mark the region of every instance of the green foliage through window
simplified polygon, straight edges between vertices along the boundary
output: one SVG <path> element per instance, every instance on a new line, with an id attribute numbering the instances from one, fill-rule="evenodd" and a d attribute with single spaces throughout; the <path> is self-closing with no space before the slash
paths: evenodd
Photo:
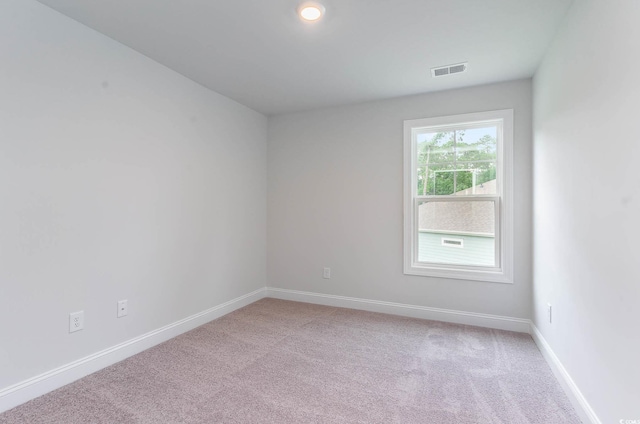
<path id="1" fill-rule="evenodd" d="M 495 127 L 421 134 L 418 140 L 418 195 L 441 195 L 462 194 L 463 191 L 475 187 L 478 191 L 486 183 L 496 179 L 497 140 Z"/>

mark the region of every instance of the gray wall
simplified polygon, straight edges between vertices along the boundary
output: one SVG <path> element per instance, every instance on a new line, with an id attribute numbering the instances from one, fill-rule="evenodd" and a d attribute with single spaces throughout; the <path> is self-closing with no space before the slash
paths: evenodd
<path id="1" fill-rule="evenodd" d="M 124 341 L 265 286 L 266 258 L 266 117 L 202 87 L 135 52 L 31 0 L 3 0 L 0 7 L 0 389 L 7 386 Z M 85 331 L 68 335 L 68 313 L 85 310 Z M 129 317 L 116 320 L 116 300 L 129 299 Z"/>
<path id="2" fill-rule="evenodd" d="M 575 1 L 565 23 L 556 37 L 534 79 L 534 163 L 534 236 L 535 248 L 533 320 L 603 423 L 616 423 L 623 419 L 640 419 L 640 311 L 640 274 L 638 241 L 640 237 L 640 189 L 638 124 L 640 91 L 638 80 L 640 27 L 640 2 L 628 0 L 613 1 L 582 0 Z M 553 304 L 553 323 L 549 324 L 546 318 L 546 302 Z"/>
<path id="3" fill-rule="evenodd" d="M 268 156 L 268 284 L 274 287 L 524 318 L 529 318 L 531 299 L 530 229 L 531 219 L 531 80 L 522 80 L 484 86 L 271 117 L 269 121 Z M 403 120 L 502 109 L 513 108 L 515 113 L 515 284 L 505 284 L 408 276 L 402 273 L 403 197 Z M 321 279 L 324 266 L 332 268 L 332 280 Z"/>

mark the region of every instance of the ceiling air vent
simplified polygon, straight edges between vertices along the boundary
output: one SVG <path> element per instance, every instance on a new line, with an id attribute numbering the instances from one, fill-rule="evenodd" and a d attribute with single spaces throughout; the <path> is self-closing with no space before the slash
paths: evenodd
<path id="1" fill-rule="evenodd" d="M 467 62 L 462 63 L 435 68 L 432 68 L 431 71 L 433 77 L 439 77 L 459 73 L 465 72 L 467 68 Z"/>

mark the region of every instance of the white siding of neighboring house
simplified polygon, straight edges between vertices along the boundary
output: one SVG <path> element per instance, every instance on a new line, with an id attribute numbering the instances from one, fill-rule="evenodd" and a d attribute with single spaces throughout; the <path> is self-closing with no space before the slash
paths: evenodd
<path id="1" fill-rule="evenodd" d="M 419 261 L 423 262 L 449 264 L 460 264 L 480 266 L 495 266 L 494 245 L 494 237 L 488 237 L 465 235 L 459 235 L 435 233 L 431 232 L 420 232 L 419 235 L 418 255 Z M 463 239 L 463 247 L 447 246 L 442 246 L 442 238 Z"/>

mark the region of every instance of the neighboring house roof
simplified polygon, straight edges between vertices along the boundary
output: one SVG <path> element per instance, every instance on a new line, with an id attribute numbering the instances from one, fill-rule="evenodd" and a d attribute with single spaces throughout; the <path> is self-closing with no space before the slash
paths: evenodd
<path id="1" fill-rule="evenodd" d="M 419 206 L 419 230 L 428 231 L 480 234 L 495 234 L 495 216 L 494 203 L 490 201 L 480 201 L 466 202 L 433 202 L 425 203 Z M 496 193 L 496 179 L 475 187 L 475 194 L 491 194 Z M 473 187 L 456 193 L 458 195 L 472 195 Z"/>

